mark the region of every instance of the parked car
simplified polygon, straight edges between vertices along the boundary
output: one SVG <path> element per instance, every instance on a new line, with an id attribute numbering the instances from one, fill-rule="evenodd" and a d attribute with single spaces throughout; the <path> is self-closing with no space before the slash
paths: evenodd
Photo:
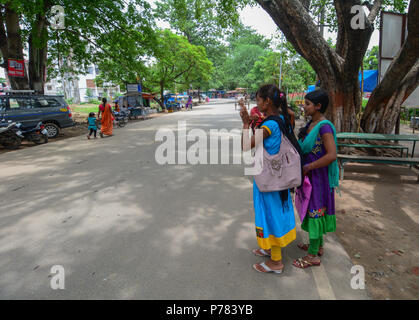
<path id="1" fill-rule="evenodd" d="M 65 101 L 63 96 L 47 95 L 38 95 L 29 90 L 13 90 L 5 93 L 7 94 L 0 97 L 0 118 L 17 122 L 21 122 L 25 126 L 36 126 L 40 121 L 44 124 L 45 128 L 48 132 L 48 138 L 56 138 L 59 134 L 61 129 L 64 128 L 74 126 L 71 110 Z"/>

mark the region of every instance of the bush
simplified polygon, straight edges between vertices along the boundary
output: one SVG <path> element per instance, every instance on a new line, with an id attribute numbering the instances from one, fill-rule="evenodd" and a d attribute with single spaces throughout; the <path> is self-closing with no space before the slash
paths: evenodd
<path id="1" fill-rule="evenodd" d="M 70 105 L 74 103 L 74 98 L 68 98 L 70 99 L 65 99 L 65 101 L 68 102 L 66 103 Z"/>
<path id="2" fill-rule="evenodd" d="M 101 104 L 101 101 L 97 100 L 99 99 L 93 98 L 88 100 L 89 104 Z"/>
<path id="3" fill-rule="evenodd" d="M 90 98 L 93 97 L 93 93 L 91 89 L 89 88 L 87 88 L 86 91 L 86 96 Z"/>
<path id="4" fill-rule="evenodd" d="M 404 111 L 402 108 L 401 116 L 401 120 L 409 121 L 410 124 L 411 117 L 415 116 L 414 115 L 414 110 L 413 108 L 407 109 L 407 107 Z M 419 117 L 419 110 L 416 110 L 416 117 Z"/>

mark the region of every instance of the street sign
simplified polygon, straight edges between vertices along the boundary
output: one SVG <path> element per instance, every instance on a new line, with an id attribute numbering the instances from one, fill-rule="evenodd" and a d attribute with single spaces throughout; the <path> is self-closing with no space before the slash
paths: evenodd
<path id="1" fill-rule="evenodd" d="M 24 60 L 10 59 L 8 59 L 8 76 L 11 77 L 18 77 L 23 78 L 25 77 L 24 68 Z"/>
<path id="2" fill-rule="evenodd" d="M 126 86 L 127 92 L 142 92 L 141 84 L 136 83 L 134 84 L 127 84 Z"/>

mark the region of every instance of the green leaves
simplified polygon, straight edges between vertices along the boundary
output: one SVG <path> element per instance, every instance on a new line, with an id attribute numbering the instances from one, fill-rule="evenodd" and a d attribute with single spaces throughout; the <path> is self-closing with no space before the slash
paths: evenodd
<path id="1" fill-rule="evenodd" d="M 364 58 L 364 69 L 367 70 L 377 70 L 378 68 L 378 60 L 379 48 L 378 46 L 374 46 L 371 50 L 368 50 L 365 57 Z"/>
<path id="2" fill-rule="evenodd" d="M 159 88 L 165 88 L 177 85 L 189 87 L 189 84 L 200 79 L 205 81 L 209 79 L 212 71 L 212 63 L 207 58 L 205 49 L 201 46 L 196 46 L 189 43 L 186 37 L 176 35 L 169 30 L 164 30 L 157 33 L 157 41 L 153 55 L 156 60 L 149 68 L 145 81 L 147 87 Z"/>

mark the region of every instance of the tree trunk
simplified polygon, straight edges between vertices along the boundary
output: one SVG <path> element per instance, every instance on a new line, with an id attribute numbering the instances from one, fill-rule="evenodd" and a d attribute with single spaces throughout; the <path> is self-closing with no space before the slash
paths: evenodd
<path id="1" fill-rule="evenodd" d="M 361 97 L 359 89 L 359 82 L 349 84 L 344 82 L 337 82 L 333 83 L 329 83 L 322 87 L 328 91 L 329 95 L 329 107 L 324 115 L 333 122 L 338 132 L 356 132 L 358 126 L 357 115 L 361 106 Z"/>
<path id="2" fill-rule="evenodd" d="M 380 100 L 372 111 L 367 114 L 365 112 L 362 124 L 363 127 L 366 132 L 373 132 L 391 134 L 396 125 L 397 119 L 400 113 L 402 103 L 406 100 L 411 93 L 417 88 L 419 81 L 419 61 L 418 61 L 397 88 L 391 90 L 391 94 L 389 98 Z"/>
<path id="3" fill-rule="evenodd" d="M 162 81 L 160 84 L 160 88 L 161 98 L 160 105 L 163 111 L 164 110 L 166 109 L 164 103 L 164 84 Z"/>
<path id="4" fill-rule="evenodd" d="M 381 82 L 373 92 L 366 107 L 361 123 L 362 127 L 365 132 L 380 133 L 391 133 L 395 127 L 398 116 L 400 112 L 401 105 L 415 89 L 419 83 L 418 73 L 419 63 L 419 53 L 418 49 L 419 45 L 419 21 L 417 17 L 419 14 L 419 1 L 411 1 L 408 14 L 408 36 L 401 49 L 394 59 Z"/>
<path id="5" fill-rule="evenodd" d="M 32 34 L 29 38 L 29 57 L 30 55 L 29 62 L 29 84 L 30 88 L 34 90 L 38 93 L 43 94 L 44 92 L 45 77 L 47 56 L 47 49 L 46 45 L 42 48 L 37 48 L 36 43 L 35 45 Z"/>
<path id="6" fill-rule="evenodd" d="M 256 0 L 271 17 L 295 49 L 314 69 L 321 82 L 320 87 L 329 93 L 329 105 L 325 116 L 335 124 L 337 132 L 348 131 L 356 131 L 358 123 L 356 116 L 361 107 L 361 97 L 359 85 L 358 74 L 373 31 L 373 26 L 369 18 L 365 20 L 365 28 L 353 29 L 351 25 L 352 15 L 351 10 L 354 5 L 359 5 L 360 1 L 352 0 L 334 0 L 338 23 L 338 39 L 336 49 L 331 48 L 321 35 L 308 10 L 310 1 L 298 0 L 280 0 L 270 1 Z"/>
<path id="7" fill-rule="evenodd" d="M 5 4 L 5 21 L 7 33 L 7 53 L 6 55 L 2 52 L 4 60 L 6 64 L 9 58 L 23 60 L 25 59 L 23 52 L 22 40 L 20 32 L 19 17 L 17 13 L 11 8 L 10 3 Z M 24 77 L 20 78 L 16 77 L 8 76 L 12 89 L 19 90 L 29 90 L 28 74 L 26 64 L 24 64 Z"/>
<path id="8" fill-rule="evenodd" d="M 73 103 L 78 104 L 81 102 L 80 92 L 79 87 L 79 80 L 77 76 L 72 71 L 71 74 L 71 86 L 73 89 L 72 95 L 73 101 Z M 73 48 L 70 48 L 70 50 L 68 58 L 68 66 L 70 70 L 74 70 L 73 65 L 73 56 L 74 56 L 73 52 Z"/>

